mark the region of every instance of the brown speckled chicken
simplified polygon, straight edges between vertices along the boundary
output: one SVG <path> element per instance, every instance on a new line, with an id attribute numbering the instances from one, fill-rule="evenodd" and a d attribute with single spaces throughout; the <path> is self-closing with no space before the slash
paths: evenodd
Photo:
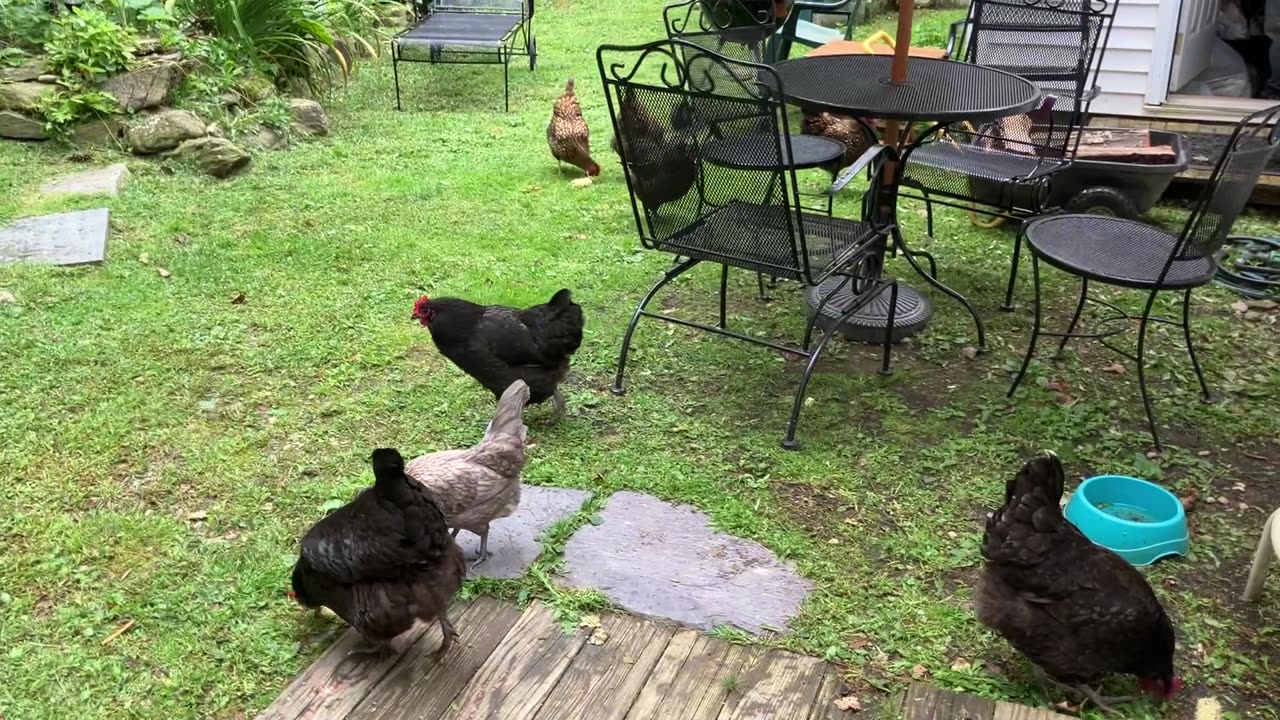
<path id="1" fill-rule="evenodd" d="M 621 157 L 625 151 L 626 170 L 634 193 L 650 212 L 656 212 L 662 205 L 682 199 L 697 182 L 699 172 L 698 147 L 691 130 L 679 129 L 690 125 L 691 119 L 682 116 L 677 123 L 677 116 L 690 114 L 691 110 L 686 106 L 677 106 L 672 112 L 672 131 L 668 132 L 636 98 L 631 88 L 625 88 L 618 112 L 618 121 L 621 126 L 622 140 L 615 133 L 610 146 Z"/>
<path id="2" fill-rule="evenodd" d="M 354 500 L 317 522 L 302 539 L 300 556 L 293 571 L 291 597 L 310 609 L 327 607 L 362 634 L 375 653 L 394 649 L 393 640 L 412 628 L 417 621 L 439 622 L 444 639 L 436 657 L 444 657 L 457 634 L 449 620 L 446 612 L 466 573 L 464 556 L 449 533 L 444 514 L 427 489 L 406 475 L 404 460 L 395 449 L 377 449 L 372 455 L 375 486 L 362 491 Z"/>
<path id="3" fill-rule="evenodd" d="M 520 474 L 526 462 L 524 449 L 527 432 L 521 415 L 530 394 L 529 386 L 517 379 L 503 394 L 498 403 L 494 418 L 488 425 L 483 439 L 472 448 L 437 452 L 416 458 L 407 465 L 406 472 L 427 488 L 440 504 L 455 537 L 464 529 L 480 536 L 481 545 L 472 569 L 488 558 L 487 540 L 490 522 L 511 515 L 520 502 Z"/>
<path id="4" fill-rule="evenodd" d="M 574 80 L 570 78 L 561 97 L 555 101 L 551 119 L 546 132 L 548 143 L 552 154 L 559 162 L 568 163 L 582 169 L 589 177 L 599 176 L 600 168 L 590 155 L 589 129 L 583 115 L 574 90 Z"/>
<path id="5" fill-rule="evenodd" d="M 1134 698 L 1102 698 L 1089 685 L 1108 673 L 1138 675 L 1142 689 L 1160 700 L 1174 697 L 1183 685 L 1173 672 L 1175 637 L 1171 621 L 1141 573 L 1114 552 L 1093 543 L 1064 517 L 1060 505 L 1065 479 L 1062 463 L 1050 452 L 1027 462 L 1015 479 L 1007 482 L 1005 503 L 987 521 L 981 548 L 985 563 L 975 602 L 979 620 L 1005 638 L 1032 662 L 1043 684 L 1045 674 L 1061 689 L 1084 696 L 1105 712 L 1112 712 L 1109 705 Z"/>
<path id="6" fill-rule="evenodd" d="M 840 142 L 846 146 L 846 152 L 838 167 L 827 168 L 834 174 L 857 161 L 866 151 L 872 142 L 866 130 L 856 119 L 851 116 L 825 112 L 805 113 L 801 130 L 804 134 L 828 138 Z"/>

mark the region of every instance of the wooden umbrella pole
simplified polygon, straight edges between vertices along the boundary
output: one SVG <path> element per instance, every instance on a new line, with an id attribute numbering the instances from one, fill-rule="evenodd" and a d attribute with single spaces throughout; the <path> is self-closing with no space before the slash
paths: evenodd
<path id="1" fill-rule="evenodd" d="M 899 8 L 897 29 L 893 60 L 891 66 L 891 82 L 896 85 L 906 83 L 911 41 L 911 28 L 914 11 L 914 0 L 898 0 Z M 886 121 L 886 144 L 896 148 L 899 140 L 900 127 L 898 121 Z"/>

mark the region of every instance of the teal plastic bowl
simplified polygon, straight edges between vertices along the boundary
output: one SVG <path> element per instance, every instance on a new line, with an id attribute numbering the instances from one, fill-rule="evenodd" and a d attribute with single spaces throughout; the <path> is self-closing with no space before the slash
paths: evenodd
<path id="1" fill-rule="evenodd" d="M 1066 506 L 1065 517 L 1093 542 L 1109 549 L 1136 566 L 1146 566 L 1171 555 L 1186 555 L 1189 549 L 1189 537 L 1184 509 L 1177 497 L 1159 485 L 1129 476 L 1108 475 L 1088 478 L 1077 489 Z"/>

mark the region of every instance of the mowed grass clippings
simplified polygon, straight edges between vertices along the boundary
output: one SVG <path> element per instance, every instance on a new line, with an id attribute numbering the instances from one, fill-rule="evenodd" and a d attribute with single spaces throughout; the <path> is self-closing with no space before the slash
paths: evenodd
<path id="1" fill-rule="evenodd" d="M 492 414 L 492 397 L 438 355 L 424 330 L 408 319 L 414 299 L 424 293 L 515 305 L 541 302 L 568 286 L 588 316 L 586 336 L 567 389 L 572 415 L 548 429 L 542 408 L 529 411 L 534 446 L 527 481 L 595 491 L 638 490 L 701 508 L 722 531 L 753 538 L 796 565 L 816 585 L 788 636 L 764 641 L 835 661 L 865 705 L 882 703 L 913 677 L 983 696 L 1044 704 L 1023 660 L 975 622 L 970 605 L 983 520 L 1024 457 L 1042 447 L 1058 450 L 1075 478 L 1098 472 L 1138 473 L 1203 499 L 1192 513 L 1193 555 L 1146 571 L 1179 626 L 1178 667 L 1192 690 L 1163 711 L 1142 703 L 1124 710 L 1129 717 L 1191 717 L 1195 696 L 1214 695 L 1240 717 L 1276 717 L 1280 586 L 1249 607 L 1238 600 L 1264 514 L 1280 504 L 1275 324 L 1239 320 L 1226 292 L 1197 292 L 1197 338 L 1219 401 L 1202 406 L 1176 329 L 1153 331 L 1150 375 L 1170 451 L 1150 460 L 1134 368 L 1089 345 L 1076 345 L 1056 364 L 1043 355 L 1012 402 L 1003 396 L 1028 339 L 1030 284 L 1020 284 L 1018 311 L 999 313 L 1013 230 L 976 230 L 962 211 L 942 211 L 934 240 L 925 239 L 921 207 L 903 203 L 906 235 L 938 256 L 943 279 L 975 300 L 990 325 L 990 352 L 969 360 L 973 326 L 958 306 L 935 294 L 936 317 L 927 331 L 895 350 L 893 378 L 874 374 L 876 348 L 835 342 L 810 388 L 796 454 L 778 448 L 802 365 L 759 348 L 652 322 L 640 325 L 622 398 L 609 394 L 620 339 L 635 304 L 671 259 L 641 250 L 610 132 L 593 49 L 602 42 L 639 42 L 661 36 L 661 2 L 566 1 L 539 5 L 539 69 L 512 65 L 512 111 L 502 114 L 500 68 L 402 66 L 407 111 L 394 112 L 390 63 L 368 61 L 328 103 L 333 136 L 255 158 L 248 173 L 222 182 L 131 158 L 132 182 L 120 199 L 40 199 L 35 190 L 46 179 L 82 168 L 53 145 L 0 143 L 0 219 L 107 205 L 113 213 L 108 262 L 88 268 L 0 267 L 0 285 L 17 300 L 0 308 L 0 710 L 6 718 L 242 718 L 258 712 L 336 636 L 337 626 L 316 621 L 285 596 L 298 537 L 326 511 L 369 483 L 368 452 L 385 445 L 413 454 L 474 443 Z M 551 103 L 573 76 L 604 174 L 589 188 L 572 187 L 543 144 Z M 476 582 L 468 591 L 551 601 L 565 620 L 604 607 L 601 596 L 556 588 L 563 543 L 589 511 L 558 525 L 548 550 L 522 580 Z M 758 303 L 751 273 L 731 274 L 730 324 L 749 333 L 797 341 L 804 323 L 801 292 L 789 282 Z M 715 317 L 718 268 L 690 272 L 656 301 L 666 311 L 705 320 Z M 1073 306 L 1075 284 L 1046 271 L 1051 320 L 1063 322 Z M 919 12 L 918 35 L 938 43 L 959 11 Z M 1275 221 L 1260 213 L 1241 220 L 1240 232 L 1274 234 Z M 1184 210 L 1173 204 L 1153 216 L 1175 227 Z M 899 259 L 888 270 L 924 288 Z M 1111 292 L 1115 301 L 1139 308 L 1141 298 Z M 804 181 L 817 190 L 825 177 L 816 171 Z M 99 151 L 95 164 L 121 159 Z"/>

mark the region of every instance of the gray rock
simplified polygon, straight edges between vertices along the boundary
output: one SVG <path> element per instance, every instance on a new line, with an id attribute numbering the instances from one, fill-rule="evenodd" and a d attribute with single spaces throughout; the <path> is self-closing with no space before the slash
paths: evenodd
<path id="1" fill-rule="evenodd" d="M 251 161 L 251 156 L 246 151 L 224 138 L 214 137 L 201 137 L 183 142 L 176 150 L 176 155 L 193 163 L 204 172 L 216 178 L 225 178 L 243 169 Z"/>
<path id="2" fill-rule="evenodd" d="M 61 177 L 42 186 L 41 193 L 48 195 L 106 195 L 117 198 L 129 178 L 129 170 L 122 162 L 109 166 Z"/>
<path id="3" fill-rule="evenodd" d="M 591 495 L 588 491 L 522 485 L 520 506 L 512 516 L 495 521 L 490 527 L 488 548 L 492 556 L 475 569 L 474 575 L 493 578 L 514 578 L 522 576 L 542 551 L 541 536 L 550 526 L 578 511 Z M 479 548 L 479 537 L 463 530 L 456 539 L 470 562 L 477 555 Z"/>
<path id="4" fill-rule="evenodd" d="M 10 110 L 31 112 L 37 110 L 41 102 L 45 97 L 53 95 L 59 91 L 58 86 L 35 82 L 15 82 L 0 84 L 0 110 Z"/>
<path id="5" fill-rule="evenodd" d="M 582 528 L 567 543 L 565 555 L 567 584 L 577 588 L 598 588 L 612 601 L 633 612 L 666 618 L 706 629 L 721 625 L 732 625 L 756 633 L 767 626 L 782 629 L 797 612 L 812 584 L 758 543 L 711 530 L 706 515 L 686 506 L 676 506 L 645 494 L 619 491 L 610 497 L 601 515 L 603 523 Z"/>
<path id="6" fill-rule="evenodd" d="M 42 58 L 30 58 L 20 66 L 11 68 L 0 68 L 0 81 L 9 82 L 21 82 L 35 80 L 43 76 L 54 77 L 48 74 L 48 62 Z"/>
<path id="7" fill-rule="evenodd" d="M 70 265 L 101 263 L 104 257 L 109 233 L 109 211 L 105 208 L 20 219 L 0 229 L 0 264 L 23 261 Z"/>
<path id="8" fill-rule="evenodd" d="M 115 97 L 122 111 L 131 112 L 162 106 L 171 99 L 183 76 L 182 68 L 176 63 L 159 63 L 123 73 L 106 79 L 101 85 L 102 90 L 111 94 Z"/>
<path id="9" fill-rule="evenodd" d="M 270 151 L 280 150 L 288 147 L 288 139 L 285 135 L 270 127 L 265 126 L 261 126 L 248 135 L 245 141 L 250 146 L 261 150 Z"/>
<path id="10" fill-rule="evenodd" d="M 251 103 L 258 103 L 275 96 L 277 91 L 275 86 L 271 80 L 261 73 L 249 72 L 235 81 L 235 90 L 246 100 Z"/>
<path id="11" fill-rule="evenodd" d="M 11 111 L 0 111 L 0 137 L 13 139 L 36 140 L 42 140 L 47 137 L 43 124 L 39 121 Z"/>
<path id="12" fill-rule="evenodd" d="M 184 110 L 166 110 L 144 118 L 141 122 L 129 128 L 126 134 L 128 144 L 136 154 L 151 154 L 173 149 L 184 141 L 204 136 L 206 126 L 195 114 Z"/>
<path id="13" fill-rule="evenodd" d="M 321 105 L 313 100 L 298 98 L 290 98 L 288 103 L 293 118 L 294 128 L 302 133 L 310 135 L 327 135 L 329 130 L 326 117 Z"/>
<path id="14" fill-rule="evenodd" d="M 211 123 L 206 128 L 206 134 L 209 136 L 219 138 L 225 138 L 226 134 L 222 127 L 217 123 Z"/>
<path id="15" fill-rule="evenodd" d="M 77 125 L 72 131 L 70 137 L 72 144 L 79 145 L 115 146 L 119 144 L 123 128 L 122 122 L 114 117 L 107 117 L 88 120 Z"/>

